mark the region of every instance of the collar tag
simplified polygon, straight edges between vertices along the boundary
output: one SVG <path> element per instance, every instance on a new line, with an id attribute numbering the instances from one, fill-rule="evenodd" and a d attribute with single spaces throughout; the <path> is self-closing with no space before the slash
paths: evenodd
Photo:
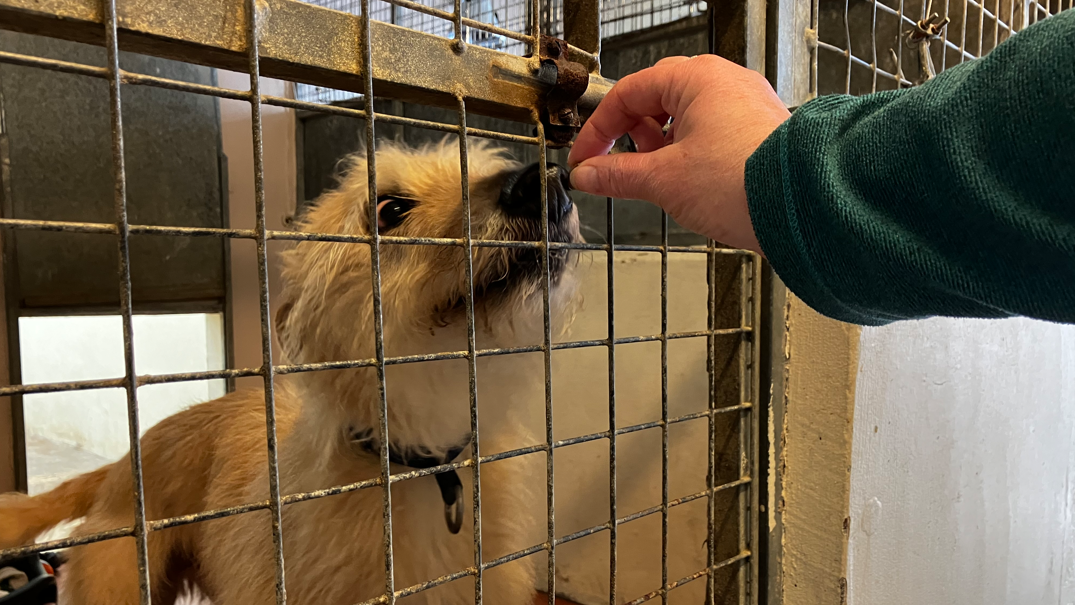
<path id="1" fill-rule="evenodd" d="M 462 483 L 455 468 L 434 474 L 445 506 L 444 512 L 446 524 L 452 534 L 458 534 L 462 525 L 464 513 L 462 503 Z M 458 457 L 471 442 L 472 436 L 468 434 L 463 442 L 447 451 L 443 457 L 414 453 L 399 448 L 389 442 L 389 462 L 403 466 L 419 469 L 425 469 L 448 464 Z M 352 430 L 350 432 L 351 440 L 357 443 L 369 453 L 379 458 L 380 454 L 380 443 L 373 435 L 373 429 Z"/>

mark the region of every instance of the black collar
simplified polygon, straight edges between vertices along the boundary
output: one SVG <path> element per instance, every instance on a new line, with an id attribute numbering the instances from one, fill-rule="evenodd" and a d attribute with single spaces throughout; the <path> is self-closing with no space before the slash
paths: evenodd
<path id="1" fill-rule="evenodd" d="M 463 518 L 462 495 L 462 483 L 455 468 L 438 473 L 434 475 L 440 489 L 445 506 L 445 519 L 449 530 L 453 535 L 460 531 Z M 395 464 L 417 469 L 426 469 L 449 464 L 462 453 L 471 442 L 471 437 L 468 433 L 464 441 L 448 450 L 443 457 L 415 452 L 405 448 L 401 448 L 389 442 L 389 461 Z M 349 437 L 367 452 L 377 457 L 380 457 L 380 445 L 372 429 L 357 429 L 351 428 Z"/>

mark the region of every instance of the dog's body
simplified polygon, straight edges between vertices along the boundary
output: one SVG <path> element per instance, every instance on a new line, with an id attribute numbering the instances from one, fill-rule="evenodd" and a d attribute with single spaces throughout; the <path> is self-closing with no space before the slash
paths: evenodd
<path id="1" fill-rule="evenodd" d="M 159 423 L 142 437 L 146 514 L 150 521 L 269 500 L 264 393 L 247 390 L 196 406 Z M 376 441 L 381 390 L 374 366 L 281 375 L 275 380 L 280 492 L 285 495 L 347 485 L 381 476 Z M 382 488 L 376 486 L 285 505 L 282 528 L 288 600 L 298 604 L 357 603 L 383 594 L 386 585 Z M 287 363 L 308 363 L 375 358 L 370 253 L 367 244 L 302 242 L 284 255 L 284 296 L 275 316 L 278 334 Z M 216 605 L 275 602 L 275 560 L 270 513 L 265 509 L 151 532 L 148 539 L 153 601 L 169 604 L 190 580 Z M 468 350 L 463 247 L 381 245 L 384 354 L 389 357 Z M 471 432 L 469 373 L 466 359 L 387 365 L 385 373 L 390 444 L 395 449 L 445 460 L 466 442 Z M 471 144 L 471 226 L 475 239 L 540 240 L 541 209 L 537 199 L 541 177 L 549 183 L 549 234 L 553 241 L 579 241 L 577 217 L 557 173 L 517 165 L 486 144 Z M 382 234 L 460 238 L 462 230 L 458 151 L 448 142 L 415 151 L 391 144 L 378 153 L 378 217 Z M 475 566 L 473 518 L 468 512 L 459 534 L 450 533 L 438 484 L 429 476 L 392 483 L 393 586 L 398 590 Z M 541 344 L 543 264 L 536 249 L 478 247 L 473 254 L 475 332 L 478 349 Z M 29 543 L 42 531 L 65 519 L 85 517 L 78 535 L 130 526 L 134 520 L 129 462 L 126 458 L 34 498 L 15 495 L 0 496 L 0 548 Z M 484 455 L 543 442 L 526 416 L 532 398 L 543 398 L 542 361 L 528 355 L 481 356 L 477 364 L 481 451 Z M 532 455 L 481 465 L 482 561 L 488 560 L 544 542 L 540 511 L 544 496 L 529 491 L 545 459 Z M 138 585 L 134 540 L 123 538 L 73 548 L 64 570 L 63 602 L 93 605 L 137 603 Z M 365 158 L 358 157 L 337 190 L 323 195 L 300 222 L 300 231 L 336 234 L 370 233 Z M 533 600 L 534 563 L 525 557 L 483 572 L 484 602 L 500 605 L 521 605 Z M 551 303 L 557 330 L 571 314 L 574 295 L 568 252 L 556 250 L 550 257 Z M 472 603 L 475 580 L 466 577 L 405 598 L 407 603 Z M 471 511 L 472 469 L 464 467 L 462 511 Z M 454 460 L 465 460 L 473 454 L 473 441 Z M 393 464 L 394 473 L 410 470 Z"/>

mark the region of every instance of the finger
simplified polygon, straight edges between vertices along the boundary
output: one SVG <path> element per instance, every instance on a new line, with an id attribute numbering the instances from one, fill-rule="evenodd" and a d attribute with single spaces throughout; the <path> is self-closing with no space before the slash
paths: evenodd
<path id="1" fill-rule="evenodd" d="M 657 178 L 658 174 L 666 172 L 665 167 L 668 162 L 667 148 L 648 153 L 626 153 L 593 157 L 573 169 L 570 174 L 571 186 L 576 189 L 599 196 L 655 201 L 659 193 L 656 183 L 663 179 Z"/>
<path id="2" fill-rule="evenodd" d="M 651 117 L 644 117 L 636 126 L 630 130 L 629 134 L 634 141 L 638 152 L 650 152 L 659 149 L 664 146 L 665 142 L 662 126 L 658 120 Z"/>
<path id="3" fill-rule="evenodd" d="M 676 84 L 676 74 L 685 62 L 672 62 L 646 69 L 626 77 L 614 86 L 580 130 L 569 155 L 568 163 L 573 166 L 593 157 L 606 154 L 617 139 L 629 131 L 644 118 L 665 115 L 674 115 L 679 96 L 678 91 L 672 89 Z"/>

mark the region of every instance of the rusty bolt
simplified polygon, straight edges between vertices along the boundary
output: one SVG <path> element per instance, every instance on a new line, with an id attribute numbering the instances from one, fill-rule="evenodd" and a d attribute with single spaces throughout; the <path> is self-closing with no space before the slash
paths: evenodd
<path id="1" fill-rule="evenodd" d="M 574 117 L 574 112 L 569 108 L 562 108 L 559 113 L 558 116 L 560 120 L 570 123 Z"/>

